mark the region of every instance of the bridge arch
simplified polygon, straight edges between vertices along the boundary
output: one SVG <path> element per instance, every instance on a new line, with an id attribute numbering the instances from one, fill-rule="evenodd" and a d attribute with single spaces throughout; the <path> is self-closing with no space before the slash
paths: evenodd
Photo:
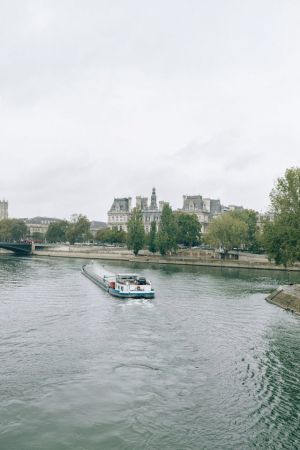
<path id="1" fill-rule="evenodd" d="M 4 242 L 0 242 L 0 248 L 11 251 L 17 254 L 28 255 L 30 255 L 32 252 L 32 244 L 30 243 L 14 243 Z"/>

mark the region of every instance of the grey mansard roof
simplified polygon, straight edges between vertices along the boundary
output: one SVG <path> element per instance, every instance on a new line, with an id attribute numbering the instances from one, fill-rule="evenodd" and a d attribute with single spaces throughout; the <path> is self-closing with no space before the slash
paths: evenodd
<path id="1" fill-rule="evenodd" d="M 92 220 L 90 223 L 90 229 L 96 230 L 101 229 L 107 228 L 107 223 L 102 221 L 98 221 Z"/>
<path id="2" fill-rule="evenodd" d="M 61 219 L 49 217 L 45 217 L 37 216 L 38 217 L 28 218 L 21 219 L 23 220 L 28 224 L 34 224 L 38 225 L 43 224 L 48 224 L 59 221 Z"/>
<path id="3" fill-rule="evenodd" d="M 127 198 L 115 198 L 113 203 L 109 211 L 110 212 L 130 212 L 131 200 L 131 198 L 129 197 Z"/>
<path id="4" fill-rule="evenodd" d="M 201 195 L 189 196 L 184 195 L 183 198 L 183 210 L 202 210 L 203 208 L 203 199 Z"/>

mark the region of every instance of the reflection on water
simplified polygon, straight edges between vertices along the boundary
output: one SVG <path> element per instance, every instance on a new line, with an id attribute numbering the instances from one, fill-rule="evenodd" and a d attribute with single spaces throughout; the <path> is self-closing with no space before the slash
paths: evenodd
<path id="1" fill-rule="evenodd" d="M 116 262 L 104 264 L 111 271 L 136 271 L 151 279 L 156 289 L 156 297 L 152 300 L 119 300 L 111 297 L 80 274 L 80 260 L 0 257 L 0 448 L 5 450 L 52 449 L 126 449 L 130 450 L 151 449 L 299 449 L 300 379 L 300 318 L 265 302 L 265 294 L 288 279 L 286 273 L 229 269 L 124 264 Z M 292 273 L 293 282 L 300 282 L 300 275 Z"/>
<path id="2" fill-rule="evenodd" d="M 259 377 L 256 375 L 257 371 L 254 372 L 256 381 L 247 384 L 249 391 L 251 390 L 256 402 L 256 409 L 251 413 L 257 427 L 258 423 L 262 427 L 261 440 L 261 446 L 269 444 L 269 448 L 280 448 L 279 444 L 284 448 L 298 447 L 299 439 L 300 372 L 300 347 L 299 330 L 290 324 L 278 325 L 267 331 L 266 338 L 268 345 L 263 355 L 262 354 L 258 360 Z M 266 428 L 272 431 L 271 436 L 264 435 L 263 432 Z"/>

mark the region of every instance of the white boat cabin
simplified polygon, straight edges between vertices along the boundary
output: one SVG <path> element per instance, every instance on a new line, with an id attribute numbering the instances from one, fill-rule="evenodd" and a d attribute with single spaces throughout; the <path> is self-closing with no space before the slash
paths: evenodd
<path id="1" fill-rule="evenodd" d="M 151 283 L 144 278 L 135 274 L 117 274 L 115 280 L 115 289 L 125 293 L 127 292 L 136 291 L 140 291 L 151 292 Z"/>

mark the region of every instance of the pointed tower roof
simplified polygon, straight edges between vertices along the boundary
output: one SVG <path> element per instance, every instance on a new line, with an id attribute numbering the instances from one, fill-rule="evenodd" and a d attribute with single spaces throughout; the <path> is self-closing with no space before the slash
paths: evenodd
<path id="1" fill-rule="evenodd" d="M 153 210 L 157 209 L 157 203 L 156 192 L 155 187 L 153 187 L 151 197 L 151 202 L 150 209 L 155 209 Z"/>

